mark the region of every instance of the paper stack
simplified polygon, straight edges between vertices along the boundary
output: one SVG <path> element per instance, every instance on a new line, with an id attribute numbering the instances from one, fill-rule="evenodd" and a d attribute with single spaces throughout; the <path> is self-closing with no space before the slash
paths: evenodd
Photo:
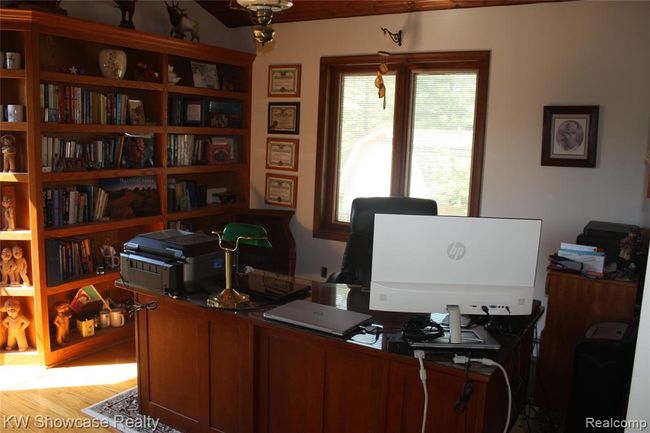
<path id="1" fill-rule="evenodd" d="M 605 261 L 605 254 L 603 250 L 592 246 L 580 245 L 562 242 L 557 255 L 582 263 L 583 265 L 583 272 L 598 276 L 602 276 L 604 271 Z"/>

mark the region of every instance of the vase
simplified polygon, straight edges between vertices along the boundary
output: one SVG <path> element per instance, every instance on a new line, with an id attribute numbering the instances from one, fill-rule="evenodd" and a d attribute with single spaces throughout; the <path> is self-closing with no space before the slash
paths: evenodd
<path id="1" fill-rule="evenodd" d="M 123 50 L 115 49 L 102 49 L 99 53 L 99 65 L 102 75 L 107 78 L 122 79 L 125 74 L 127 62 L 127 58 L 126 54 Z"/>

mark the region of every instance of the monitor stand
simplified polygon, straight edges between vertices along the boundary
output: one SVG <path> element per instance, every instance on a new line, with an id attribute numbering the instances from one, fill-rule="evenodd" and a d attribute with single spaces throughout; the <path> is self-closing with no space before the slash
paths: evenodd
<path id="1" fill-rule="evenodd" d="M 501 345 L 484 327 L 480 326 L 470 330 L 461 330 L 461 319 L 460 310 L 457 305 L 448 305 L 447 308 L 449 320 L 449 331 L 442 336 L 436 339 L 421 341 L 409 341 L 409 345 L 413 348 L 433 348 L 456 349 L 482 349 L 491 350 L 500 349 Z"/>

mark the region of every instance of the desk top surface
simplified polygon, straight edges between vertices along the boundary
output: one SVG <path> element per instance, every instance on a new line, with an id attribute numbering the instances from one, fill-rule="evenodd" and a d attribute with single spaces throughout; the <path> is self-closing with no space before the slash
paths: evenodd
<path id="1" fill-rule="evenodd" d="M 414 353 L 401 338 L 401 329 L 408 320 L 421 314 L 378 311 L 369 309 L 370 288 L 352 285 L 320 283 L 283 276 L 278 276 L 275 285 L 302 283 L 311 285 L 311 291 L 299 298 L 326 305 L 333 306 L 340 309 L 354 311 L 372 315 L 372 324 L 382 326 L 383 332 L 377 333 L 365 333 L 361 330 L 354 331 L 343 337 L 338 337 L 301 327 L 267 320 L 263 316 L 264 311 L 274 308 L 279 303 L 251 296 L 252 301 L 250 307 L 232 311 L 218 309 L 207 306 L 207 298 L 211 293 L 199 292 L 188 294 L 184 299 L 174 299 L 179 302 L 188 302 L 205 309 L 228 314 L 236 314 L 252 320 L 309 333 L 384 352 L 412 357 Z M 510 331 L 499 335 L 491 333 L 501 344 L 501 350 L 471 350 L 471 357 L 490 357 L 498 362 L 506 357 L 520 341 L 522 335 L 533 326 L 544 311 L 539 301 L 534 301 L 533 312 L 530 316 L 521 316 L 508 318 L 512 325 Z M 426 351 L 428 360 L 450 364 L 454 353 L 468 354 L 469 350 L 438 349 Z M 118 279 L 116 286 L 147 295 L 156 295 L 150 291 L 127 287 Z M 486 366 L 486 372 L 491 372 L 494 368 Z"/>

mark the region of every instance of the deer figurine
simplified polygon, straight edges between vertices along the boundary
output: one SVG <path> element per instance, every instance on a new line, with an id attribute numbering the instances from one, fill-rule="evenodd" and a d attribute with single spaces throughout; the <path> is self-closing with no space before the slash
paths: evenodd
<path id="1" fill-rule="evenodd" d="M 195 40 L 199 42 L 198 32 L 199 26 L 197 22 L 187 17 L 186 8 L 181 8 L 178 1 L 175 2 L 172 0 L 171 5 L 165 0 L 165 2 L 171 23 L 173 27 L 170 33 L 170 36 L 182 39 L 186 38 L 184 33 L 189 32 L 191 35 L 191 41 Z"/>

